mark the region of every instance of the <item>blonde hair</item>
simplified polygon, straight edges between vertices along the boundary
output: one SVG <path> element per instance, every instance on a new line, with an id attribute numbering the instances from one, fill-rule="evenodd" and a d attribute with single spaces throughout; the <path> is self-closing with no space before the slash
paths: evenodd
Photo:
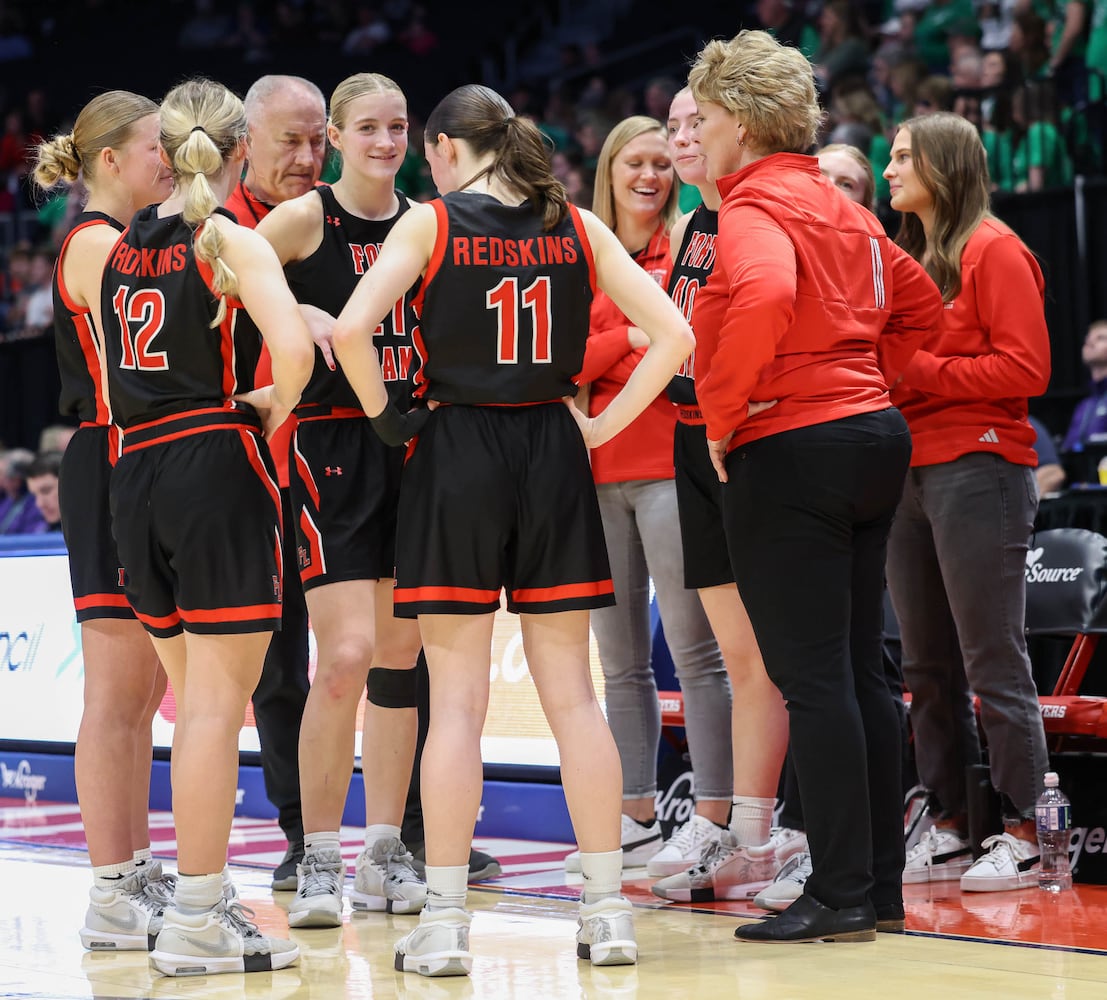
<path id="1" fill-rule="evenodd" d="M 357 73 L 346 78 L 337 85 L 331 96 L 330 103 L 330 123 L 340 130 L 345 127 L 347 108 L 353 101 L 365 96 L 392 93 L 399 95 L 406 102 L 406 97 L 398 84 L 388 77 L 375 73 Z"/>
<path id="2" fill-rule="evenodd" d="M 220 259 L 225 239 L 215 225 L 202 225 L 220 205 L 208 179 L 217 176 L 226 168 L 228 159 L 247 136 L 247 121 L 242 101 L 221 84 L 203 79 L 193 79 L 177 86 L 167 94 L 160 109 L 161 143 L 171 165 L 176 186 L 185 194 L 183 217 L 186 223 L 199 230 L 194 239 L 194 254 L 213 269 L 212 287 L 219 301 L 217 315 L 211 326 L 219 326 L 226 314 L 225 296 L 238 294 L 237 275 Z"/>
<path id="3" fill-rule="evenodd" d="M 932 199 L 933 222 L 930 234 L 926 233 L 918 215 L 904 212 L 896 242 L 924 266 L 942 292 L 944 302 L 951 302 L 961 291 L 961 256 L 965 245 L 984 219 L 990 217 L 990 181 L 985 150 L 975 126 L 961 116 L 946 111 L 907 119 L 900 127 L 910 133 L 912 164 L 915 174 Z"/>
<path id="4" fill-rule="evenodd" d="M 86 104 L 77 117 L 71 132 L 57 135 L 38 144 L 32 178 L 42 190 L 50 190 L 61 183 L 74 184 L 82 175 L 87 185 L 95 186 L 98 157 L 102 149 L 122 147 L 132 136 L 136 122 L 158 112 L 158 106 L 148 98 L 127 91 L 113 90 L 99 95 Z"/>
<path id="5" fill-rule="evenodd" d="M 848 156 L 862 167 L 865 180 L 861 204 L 872 211 L 875 206 L 875 191 L 876 187 L 874 170 L 868 156 L 856 146 L 845 143 L 831 143 L 819 149 L 817 155 L 840 153 Z"/>
<path id="6" fill-rule="evenodd" d="M 642 135 L 653 133 L 660 135 L 668 146 L 667 128 L 660 122 L 650 116 L 636 115 L 627 118 L 615 125 L 606 138 L 598 155 L 593 190 L 593 213 L 613 232 L 616 227 L 616 213 L 612 174 L 612 165 L 616 156 L 627 144 Z M 662 222 L 666 232 L 672 227 L 679 215 L 679 186 L 674 172 L 673 180 L 668 197 L 662 210 Z"/>
<path id="7" fill-rule="evenodd" d="M 713 40 L 701 50 L 689 74 L 688 83 L 698 103 L 707 102 L 719 105 L 735 116 L 748 131 L 747 143 L 760 152 L 806 152 L 812 145 L 824 117 L 819 105 L 812 66 L 797 48 L 782 45 L 768 32 L 744 30 L 728 42 Z"/>

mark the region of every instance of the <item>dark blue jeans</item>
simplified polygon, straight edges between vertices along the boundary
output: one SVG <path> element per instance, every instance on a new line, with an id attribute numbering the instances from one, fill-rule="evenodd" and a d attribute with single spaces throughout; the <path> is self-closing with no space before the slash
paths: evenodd
<path id="1" fill-rule="evenodd" d="M 729 453 L 724 503 L 728 544 L 739 590 L 750 616 L 769 675 L 786 699 L 791 726 L 790 741 L 814 869 L 805 891 L 827 906 L 840 908 L 872 901 L 875 905 L 900 903 L 904 852 L 898 717 L 892 694 L 885 679 L 881 651 L 883 575 L 888 533 L 900 497 L 911 454 L 910 434 L 899 411 L 893 408 L 764 437 Z"/>

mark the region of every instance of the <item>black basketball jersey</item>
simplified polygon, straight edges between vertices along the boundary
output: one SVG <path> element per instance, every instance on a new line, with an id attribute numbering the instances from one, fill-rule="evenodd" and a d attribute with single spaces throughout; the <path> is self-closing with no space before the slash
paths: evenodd
<path id="1" fill-rule="evenodd" d="M 370 221 L 352 214 L 341 206 L 330 187 L 315 189 L 321 200 L 324 220 L 323 235 L 320 245 L 308 258 L 287 264 L 285 270 L 289 286 L 298 301 L 319 307 L 336 316 L 340 313 L 360 279 L 376 260 L 382 243 L 400 216 L 410 208 L 409 200 L 398 191 L 399 209 L 391 219 Z M 374 332 L 374 344 L 390 399 L 403 411 L 410 407 L 412 378 L 416 369 L 412 335 L 416 320 L 411 305 L 412 294 L 408 291 Z M 360 408 L 360 402 L 339 366 L 332 373 L 317 347 L 312 376 L 301 397 L 301 403 Z"/>
<path id="2" fill-rule="evenodd" d="M 61 384 L 59 412 L 66 415 L 75 415 L 82 423 L 111 424 L 111 411 L 102 389 L 102 360 L 91 311 L 74 302 L 64 284 L 62 265 L 71 240 L 76 233 L 90 226 L 109 225 L 118 232 L 123 230 L 124 225 L 107 214 L 99 212 L 82 212 L 76 218 L 62 245 L 55 265 L 52 284 L 55 344 Z"/>
<path id="3" fill-rule="evenodd" d="M 101 304 L 105 335 L 110 401 L 116 422 L 125 429 L 134 424 L 193 409 L 224 406 L 234 394 L 250 390 L 261 347 L 257 334 L 236 332 L 236 319 L 242 305 L 228 297 L 225 318 L 218 327 L 211 328 L 219 304 L 211 289 L 211 268 L 195 258 L 193 247 L 194 231 L 179 214 L 158 218 L 156 204 L 138 211 L 112 252 L 104 272 Z"/>
<path id="4" fill-rule="evenodd" d="M 552 230 L 543 230 L 542 219 L 529 204 L 509 206 L 484 193 L 454 192 L 432 203 L 438 215 L 438 237 L 425 279 L 415 298 L 419 323 L 414 340 L 423 365 L 416 379 L 416 395 L 445 402 L 469 404 L 520 404 L 554 400 L 577 392 L 573 379 L 581 372 L 595 283 L 594 262 L 583 223 L 575 208 Z"/>
<path id="5" fill-rule="evenodd" d="M 707 281 L 715 262 L 715 242 L 718 229 L 718 213 L 701 204 L 696 209 L 686 228 L 682 242 L 672 270 L 668 290 L 669 294 L 687 321 L 691 324 L 695 298 L 698 291 Z M 692 352 L 670 382 L 667 391 L 670 400 L 677 405 L 693 406 L 697 404 L 695 385 L 695 351 Z"/>

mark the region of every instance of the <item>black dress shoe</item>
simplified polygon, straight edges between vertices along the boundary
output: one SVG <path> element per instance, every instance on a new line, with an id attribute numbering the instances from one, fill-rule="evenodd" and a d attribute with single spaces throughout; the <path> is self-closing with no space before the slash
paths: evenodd
<path id="1" fill-rule="evenodd" d="M 778 916 L 740 926 L 735 930 L 735 937 L 744 941 L 767 943 L 795 943 L 819 941 L 872 941 L 876 939 L 876 915 L 871 903 L 836 910 L 826 906 L 805 893 Z"/>
<path id="2" fill-rule="evenodd" d="M 887 903 L 885 904 L 874 904 L 876 916 L 876 931 L 883 933 L 903 933 L 905 929 L 905 912 L 902 903 Z"/>
<path id="3" fill-rule="evenodd" d="M 297 867 L 303 860 L 304 854 L 304 842 L 300 841 L 290 842 L 285 855 L 274 871 L 272 883 L 272 889 L 278 891 L 294 891 L 298 888 Z"/>

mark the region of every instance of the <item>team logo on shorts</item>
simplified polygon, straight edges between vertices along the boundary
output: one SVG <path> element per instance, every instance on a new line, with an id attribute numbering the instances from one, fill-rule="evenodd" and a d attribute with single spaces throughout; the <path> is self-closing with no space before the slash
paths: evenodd
<path id="1" fill-rule="evenodd" d="M 281 582 L 278 575 L 273 575 L 272 580 L 274 596 L 278 601 L 281 600 Z"/>
<path id="2" fill-rule="evenodd" d="M 117 582 L 118 587 L 121 589 L 125 587 L 125 570 L 122 566 L 117 568 L 118 573 Z"/>

